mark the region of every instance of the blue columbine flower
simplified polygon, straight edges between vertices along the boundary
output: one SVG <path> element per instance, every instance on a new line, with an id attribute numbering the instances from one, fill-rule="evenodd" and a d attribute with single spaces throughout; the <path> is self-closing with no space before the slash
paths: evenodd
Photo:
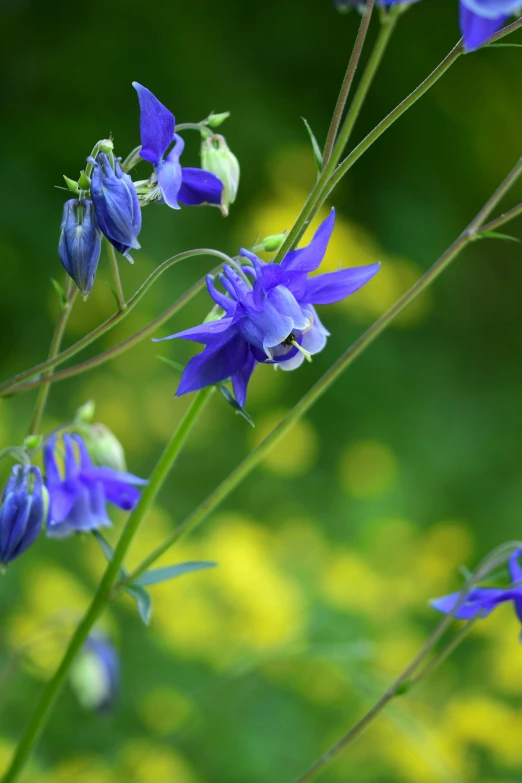
<path id="1" fill-rule="evenodd" d="M 98 226 L 112 245 L 132 263 L 133 260 L 129 253 L 129 249 L 139 249 L 140 245 L 137 238 L 141 229 L 142 220 L 141 211 L 135 187 L 130 176 L 122 170 L 119 159 L 114 160 L 114 169 L 106 153 L 100 153 L 96 159 L 88 158 L 93 167 L 90 190 Z"/>
<path id="2" fill-rule="evenodd" d="M 99 260 L 101 248 L 101 235 L 97 227 L 92 202 L 87 199 L 70 199 L 64 205 L 58 250 L 60 259 L 67 273 L 74 281 L 84 296 L 88 295 L 92 289 Z"/>
<path id="3" fill-rule="evenodd" d="M 140 156 L 154 166 L 159 190 L 159 197 L 169 206 L 175 209 L 179 208 L 179 202 L 191 206 L 206 204 L 220 205 L 223 186 L 220 180 L 210 172 L 196 168 L 182 168 L 179 159 L 184 147 L 184 141 L 175 131 L 175 117 L 149 90 L 138 83 L 132 82 L 138 94 L 140 106 L 140 133 L 142 146 Z M 167 152 L 173 143 L 174 147 Z"/>
<path id="4" fill-rule="evenodd" d="M 520 559 L 522 555 L 522 549 L 517 549 L 512 555 L 509 561 L 509 568 L 512 584 L 506 588 L 486 587 L 473 587 L 453 615 L 458 619 L 471 620 L 479 616 L 482 618 L 487 616 L 502 603 L 512 601 L 518 618 L 522 624 L 522 568 L 520 564 Z M 461 599 L 461 593 L 457 592 L 432 601 L 431 606 L 437 610 L 446 614 L 452 613 Z"/>
<path id="5" fill-rule="evenodd" d="M 89 635 L 83 647 L 73 665 L 70 676 L 72 687 L 83 708 L 105 712 L 113 707 L 118 692 L 120 676 L 120 666 L 118 654 L 114 646 L 107 636 L 97 631 Z"/>
<path id="6" fill-rule="evenodd" d="M 63 466 L 63 475 L 60 469 L 58 458 L 61 453 L 56 436 L 52 438 L 45 448 L 44 459 L 46 482 L 50 497 L 49 518 L 47 528 L 48 536 L 61 538 L 76 532 L 92 531 L 111 524 L 106 507 L 107 501 L 124 510 L 132 510 L 139 499 L 140 493 L 136 486 L 148 483 L 131 474 L 104 467 L 95 467 L 81 436 L 65 434 L 63 438 L 64 453 Z"/>
<path id="7" fill-rule="evenodd" d="M 471 51 L 480 47 L 503 26 L 511 15 L 519 15 L 521 6 L 521 0 L 459 0 L 459 9 L 460 25 L 466 51 Z M 382 5 L 394 5 L 405 0 L 381 0 Z"/>
<path id="8" fill-rule="evenodd" d="M 244 406 L 248 382 L 257 362 L 275 364 L 286 370 L 293 370 L 324 348 L 329 333 L 320 321 L 314 306 L 337 302 L 352 294 L 364 285 L 376 274 L 380 265 L 376 264 L 308 277 L 321 265 L 334 226 L 335 214 L 333 209 L 330 216 L 322 223 L 308 246 L 287 253 L 280 264 L 265 263 L 249 251 L 241 250 L 241 255 L 253 264 L 239 269 L 226 265 L 219 279 L 227 294 L 218 290 L 211 275 L 207 276 L 207 285 L 211 298 L 225 312 L 223 317 L 162 339 L 180 338 L 201 343 L 206 346 L 202 353 L 190 360 L 183 373 L 177 395 L 188 393 L 230 378 L 239 404 Z"/>
<path id="9" fill-rule="evenodd" d="M 13 469 L 4 492 L 0 509 L 0 564 L 5 567 L 9 563 L 24 552 L 37 538 L 47 515 L 48 503 L 48 496 L 38 467 L 30 466 L 23 467 L 17 464 Z"/>

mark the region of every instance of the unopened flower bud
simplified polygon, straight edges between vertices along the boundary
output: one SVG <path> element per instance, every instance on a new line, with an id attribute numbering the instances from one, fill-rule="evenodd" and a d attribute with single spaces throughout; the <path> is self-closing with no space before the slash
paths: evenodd
<path id="1" fill-rule="evenodd" d="M 89 190 L 90 188 L 91 181 L 89 176 L 84 172 L 86 171 L 81 171 L 81 173 L 78 182 L 78 187 L 83 190 Z"/>
<path id="2" fill-rule="evenodd" d="M 78 200 L 73 199 L 66 202 L 64 206 L 58 250 L 60 259 L 66 271 L 76 284 L 84 296 L 88 295 L 92 289 L 99 260 L 101 248 L 101 236 L 96 224 L 92 202 L 86 199 Z"/>
<path id="3" fill-rule="evenodd" d="M 97 466 L 111 468 L 118 471 L 126 471 L 126 461 L 123 447 L 111 430 L 101 423 L 97 423 L 92 425 L 88 425 L 81 428 L 81 433 L 87 446 L 88 450 Z"/>
<path id="4" fill-rule="evenodd" d="M 99 152 L 104 153 L 111 153 L 114 149 L 114 145 L 111 139 L 103 139 L 96 144 L 97 148 Z"/>
<path id="5" fill-rule="evenodd" d="M 118 655 L 113 645 L 107 637 L 97 632 L 90 634 L 72 666 L 70 673 L 71 687 L 83 708 L 103 712 L 108 710 L 113 706 L 118 690 L 120 669 Z"/>
<path id="6" fill-rule="evenodd" d="M 205 124 L 212 128 L 216 128 L 220 126 L 224 121 L 230 117 L 230 112 L 225 112 L 221 113 L 216 114 L 212 113 L 207 119 Z"/>
<path id="7" fill-rule="evenodd" d="M 276 252 L 283 243 L 286 237 L 287 231 L 282 233 L 268 236 L 263 239 L 262 244 L 263 250 L 267 252 Z"/>
<path id="8" fill-rule="evenodd" d="M 67 186 L 70 191 L 76 194 L 79 194 L 79 186 L 78 182 L 70 178 L 63 174 L 63 178 Z"/>
<path id="9" fill-rule="evenodd" d="M 235 201 L 238 189 L 240 173 L 239 163 L 236 157 L 230 150 L 224 137 L 221 135 L 216 134 L 202 141 L 201 152 L 201 160 L 202 166 L 205 170 L 209 171 L 219 178 L 223 184 L 221 207 L 225 216 L 227 215 L 229 206 Z"/>
<path id="10" fill-rule="evenodd" d="M 47 517 L 49 504 L 49 497 L 43 482 L 40 471 L 37 467 L 16 465 L 12 471 L 4 493 L 0 510 L 0 563 L 3 567 L 20 555 L 36 540 Z"/>
<path id="11" fill-rule="evenodd" d="M 139 249 L 140 245 L 137 238 L 141 228 L 141 212 L 134 184 L 129 175 L 123 172 L 119 160 L 115 161 L 113 169 L 106 153 L 100 153 L 96 159 L 87 159 L 93 166 L 93 170 L 91 182 L 91 197 L 93 201 L 96 218 L 99 228 L 115 248 L 132 262 L 129 252 L 130 248 Z"/>
<path id="12" fill-rule="evenodd" d="M 75 422 L 83 424 L 90 424 L 94 416 L 95 410 L 95 402 L 92 400 L 90 400 L 85 403 L 76 411 L 75 418 Z"/>

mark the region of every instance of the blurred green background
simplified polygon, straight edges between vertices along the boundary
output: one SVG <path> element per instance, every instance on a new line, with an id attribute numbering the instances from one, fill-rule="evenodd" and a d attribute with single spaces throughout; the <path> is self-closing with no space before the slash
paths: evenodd
<path id="1" fill-rule="evenodd" d="M 221 567 L 155 588 L 152 626 L 145 630 L 127 598 L 111 608 L 103 622 L 122 652 L 122 687 L 113 713 L 102 717 L 84 711 L 66 687 L 24 780 L 45 783 L 288 783 L 346 730 L 403 668 L 436 622 L 427 599 L 458 588 L 460 564 L 472 566 L 493 546 L 520 535 L 522 449 L 520 408 L 522 377 L 520 246 L 486 241 L 474 245 L 344 376 L 198 533 L 163 560 L 216 559 Z M 227 221 L 215 210 L 148 207 L 134 268 L 121 260 L 124 289 L 129 295 L 162 260 L 184 249 L 207 245 L 229 252 L 291 226 L 315 178 L 302 115 L 323 140 L 359 20 L 356 13 L 341 17 L 327 0 L 266 0 L 262 3 L 137 0 L 82 3 L 0 0 L 1 140 L 0 279 L 3 379 L 45 358 L 58 303 L 49 279 L 63 277 L 56 249 L 64 193 L 56 188 L 63 173 L 75 177 L 96 140 L 112 132 L 120 156 L 138 144 L 138 107 L 131 80 L 142 82 L 175 112 L 178 122 L 199 121 L 212 110 L 233 112 L 223 129 L 242 166 L 241 193 Z M 345 303 L 320 312 L 333 337 L 314 363 L 290 375 L 259 367 L 246 406 L 257 423 L 254 431 L 215 396 L 140 534 L 128 564 L 133 565 L 209 492 L 356 337 L 431 264 L 479 209 L 522 152 L 519 49 L 486 49 L 463 59 L 359 161 L 333 199 L 340 215 L 325 268 L 383 260 L 382 272 L 368 287 Z M 507 783 L 522 775 L 522 663 L 517 622 L 508 606 L 478 628 L 462 650 L 413 695 L 396 703 L 321 779 L 370 783 Z M 86 606 L 103 568 L 102 555 L 91 538 L 49 542 L 43 536 L 29 553 L 11 566 L 0 583 L 0 768 L 6 763 L 44 681 L 52 672 L 78 614 Z M 173 398 L 178 378 L 156 355 L 185 362 L 193 346 L 145 342 L 97 371 L 56 385 L 47 408 L 45 431 L 70 420 L 81 403 L 96 400 L 96 419 L 111 427 L 125 445 L 130 471 L 146 477 L 189 400 Z M 425 1 L 403 16 L 354 137 L 359 139 L 429 73 L 458 38 L 456 1 Z M 87 358 L 138 331 L 211 267 L 203 257 L 171 270 L 119 327 L 79 358 Z M 89 302 L 78 301 L 65 338 L 71 343 L 114 311 L 105 257 Z M 34 393 L 1 401 L 1 447 L 21 442 L 34 403 Z M 203 294 L 160 332 L 165 335 L 199 322 L 209 308 Z M 198 139 L 189 134 L 184 164 L 197 165 Z M 124 517 L 114 515 L 116 534 Z"/>

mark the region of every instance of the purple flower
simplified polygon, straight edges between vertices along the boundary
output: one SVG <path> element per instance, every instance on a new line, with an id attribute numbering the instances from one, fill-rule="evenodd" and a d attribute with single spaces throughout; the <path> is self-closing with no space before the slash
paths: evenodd
<path id="1" fill-rule="evenodd" d="M 138 83 L 132 82 L 138 94 L 140 106 L 140 133 L 142 146 L 140 156 L 154 166 L 161 198 L 167 205 L 175 209 L 179 209 L 179 202 L 192 207 L 206 203 L 220 206 L 223 186 L 220 180 L 210 172 L 201 169 L 181 167 L 179 159 L 184 147 L 184 141 L 175 131 L 175 117 L 149 90 Z"/>
<path id="2" fill-rule="evenodd" d="M 494 609 L 502 603 L 512 601 L 518 618 L 522 624 L 522 568 L 519 562 L 522 553 L 522 549 L 518 549 L 512 555 L 509 561 L 509 568 L 512 584 L 506 588 L 486 587 L 476 587 L 471 589 L 454 614 L 457 619 L 470 620 L 480 615 L 480 618 L 488 616 Z M 443 613 L 448 614 L 453 612 L 461 598 L 461 593 L 457 592 L 432 601 L 430 606 Z"/>
<path id="3" fill-rule="evenodd" d="M 337 302 L 349 296 L 368 282 L 380 268 L 377 264 L 309 277 L 310 273 L 316 271 L 323 260 L 334 225 L 335 213 L 333 209 L 331 214 L 319 227 L 311 243 L 306 247 L 287 253 L 280 264 L 265 263 L 250 252 L 241 249 L 240 254 L 249 260 L 253 266 L 243 266 L 239 270 L 227 264 L 219 279 L 226 293 L 219 291 L 212 276 L 207 276 L 207 285 L 211 298 L 225 312 L 223 317 L 162 339 L 181 338 L 201 343 L 207 347 L 190 361 L 183 372 L 177 395 L 188 393 L 230 378 L 239 404 L 244 406 L 249 379 L 257 363 L 276 364 L 286 370 L 293 370 L 324 348 L 329 333 L 320 321 L 314 306 Z"/>
<path id="4" fill-rule="evenodd" d="M 87 709 L 105 712 L 111 709 L 114 705 L 118 692 L 120 676 L 120 664 L 118 654 L 112 642 L 103 634 L 97 632 L 89 635 L 71 670 L 71 684 L 81 705 Z"/>
<path id="5" fill-rule="evenodd" d="M 134 184 L 129 175 L 123 172 L 118 159 L 114 160 L 114 169 L 106 153 L 100 153 L 95 160 L 91 158 L 87 159 L 93 166 L 93 170 L 90 189 L 97 223 L 99 228 L 112 245 L 132 263 L 132 258 L 129 253 L 130 248 L 139 249 L 140 245 L 137 238 L 141 229 L 142 218 L 140 206 Z"/>
<path id="6" fill-rule="evenodd" d="M 139 499 L 140 493 L 136 486 L 148 483 L 132 474 L 94 465 L 81 436 L 65 434 L 63 438 L 64 453 L 62 474 L 59 466 L 58 457 L 61 453 L 56 437 L 52 438 L 45 448 L 44 457 L 46 484 L 50 497 L 50 505 L 47 532 L 48 536 L 61 538 L 76 532 L 92 531 L 104 526 L 110 526 L 111 522 L 107 514 L 106 503 L 109 502 L 124 510 L 132 510 Z"/>
<path id="7" fill-rule="evenodd" d="M 459 0 L 459 6 L 460 26 L 464 41 L 466 51 L 471 51 L 480 47 L 503 26 L 510 16 L 519 14 L 521 6 L 520 0 Z M 395 5 L 402 0 L 381 0 L 382 5 Z"/>
<path id="8" fill-rule="evenodd" d="M 74 281 L 84 296 L 88 295 L 92 289 L 101 251 L 101 235 L 97 227 L 92 202 L 86 199 L 79 200 L 70 199 L 64 205 L 58 250 L 60 259 L 67 273 Z"/>
<path id="9" fill-rule="evenodd" d="M 39 469 L 35 467 L 17 465 L 13 469 L 4 492 L 0 509 L 0 564 L 5 567 L 9 563 L 24 552 L 38 537 L 47 514 L 48 504 L 47 492 L 43 484 L 42 477 Z"/>

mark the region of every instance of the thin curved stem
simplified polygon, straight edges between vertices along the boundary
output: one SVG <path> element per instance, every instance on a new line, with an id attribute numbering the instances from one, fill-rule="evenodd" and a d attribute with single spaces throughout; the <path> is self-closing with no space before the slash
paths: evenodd
<path id="1" fill-rule="evenodd" d="M 462 53 L 462 42 L 459 42 L 443 61 L 434 70 L 410 95 L 389 114 L 362 140 L 339 166 L 335 168 L 345 146 L 341 147 L 342 139 L 338 140 L 336 147 L 327 167 L 323 171 L 295 223 L 277 254 L 276 261 L 280 261 L 288 251 L 294 248 L 306 230 L 309 224 L 335 186 L 355 163 L 389 127 L 434 85 Z"/>
<path id="2" fill-rule="evenodd" d="M 61 312 L 56 323 L 49 351 L 49 359 L 52 360 L 59 352 L 68 319 L 78 293 L 78 289 L 68 275 L 66 275 L 65 284 L 65 302 L 61 303 Z M 36 434 L 39 430 L 47 402 L 52 382 L 49 369 L 44 375 L 41 380 L 42 384 L 38 395 L 30 424 L 27 433 L 28 436 Z"/>
<path id="3" fill-rule="evenodd" d="M 452 611 L 446 615 L 432 633 L 419 652 L 382 696 L 352 728 L 336 743 L 309 767 L 294 783 L 308 783 L 314 778 L 334 759 L 358 738 L 363 732 L 380 714 L 392 699 L 409 691 L 442 664 L 466 637 L 481 615 L 469 621 L 439 653 L 419 671 L 418 670 L 452 623 L 458 610 L 463 603 L 472 587 L 480 581 L 499 563 L 505 563 L 511 553 L 520 546 L 520 542 L 510 542 L 501 546 L 484 559 L 463 586 Z"/>
<path id="4" fill-rule="evenodd" d="M 175 543 L 203 522 L 238 485 L 257 467 L 267 454 L 287 432 L 313 405 L 329 388 L 353 361 L 370 346 L 373 342 L 416 297 L 432 284 L 469 243 L 475 238 L 481 227 L 481 221 L 484 221 L 522 173 L 522 158 L 494 194 L 453 244 L 409 290 L 351 346 L 294 407 L 273 430 L 207 498 L 195 511 L 191 514 L 151 553 L 143 561 L 125 581 L 125 584 L 132 582 L 152 565 L 165 552 Z"/>
<path id="5" fill-rule="evenodd" d="M 355 43 L 352 52 L 331 121 L 325 145 L 323 157 L 323 169 L 329 163 L 334 147 L 344 111 L 353 82 L 368 31 L 373 11 L 375 0 L 367 0 Z"/>
<path id="6" fill-rule="evenodd" d="M 25 765 L 44 727 L 52 706 L 57 698 L 72 663 L 87 638 L 88 634 L 109 600 L 112 588 L 129 547 L 141 523 L 157 496 L 200 414 L 215 389 L 210 387 L 198 393 L 160 458 L 135 508 L 129 517 L 107 569 L 86 613 L 71 639 L 64 656 L 55 674 L 45 687 L 9 767 L 2 779 L 2 783 L 13 783 L 18 777 Z"/>
<path id="7" fill-rule="evenodd" d="M 175 264 L 192 257 L 207 255 L 218 258 L 224 263 L 229 263 L 229 256 L 216 250 L 206 248 L 188 251 L 178 254 L 168 259 L 153 271 L 137 291 L 129 300 L 125 311 L 115 313 L 91 332 L 71 346 L 55 356 L 27 370 L 0 384 L 0 397 L 10 394 L 25 380 L 48 370 L 62 363 L 82 350 L 122 321 L 166 270 Z M 204 286 L 204 281 L 200 281 L 198 291 Z M 38 383 L 42 382 L 40 378 Z"/>
<path id="8" fill-rule="evenodd" d="M 339 136 L 339 143 L 344 149 L 347 145 L 354 127 L 387 48 L 389 42 L 399 17 L 403 12 L 403 7 L 399 4 L 386 11 L 381 8 L 381 25 L 379 34 L 369 59 L 348 110 L 347 115 Z"/>
<path id="9" fill-rule="evenodd" d="M 117 301 L 119 313 L 124 312 L 127 308 L 119 271 L 118 259 L 117 259 L 115 250 L 113 245 L 106 238 L 106 244 L 108 251 L 115 296 Z"/>

